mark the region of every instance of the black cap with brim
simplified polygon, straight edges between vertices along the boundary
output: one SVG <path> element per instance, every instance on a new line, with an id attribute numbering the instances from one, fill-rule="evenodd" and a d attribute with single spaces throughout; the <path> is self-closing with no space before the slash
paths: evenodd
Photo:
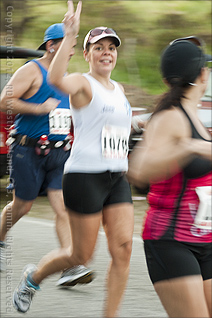
<path id="1" fill-rule="evenodd" d="M 181 78 L 185 84 L 186 83 L 194 82 L 196 78 L 200 72 L 201 68 L 204 67 L 207 61 L 212 61 L 212 55 L 204 54 L 202 50 L 198 46 L 191 42 L 186 40 L 182 40 L 174 43 L 170 45 L 163 51 L 161 59 L 161 69 L 163 77 L 168 80 L 172 78 Z"/>

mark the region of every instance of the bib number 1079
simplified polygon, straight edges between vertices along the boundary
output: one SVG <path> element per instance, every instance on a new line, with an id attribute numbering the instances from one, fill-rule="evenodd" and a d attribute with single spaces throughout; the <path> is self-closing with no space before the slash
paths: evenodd
<path id="1" fill-rule="evenodd" d="M 128 129 L 120 127 L 112 126 L 108 125 L 103 127 L 102 134 L 102 156 L 105 158 L 111 159 L 115 158 L 120 159 L 124 159 L 127 157 L 128 151 Z"/>

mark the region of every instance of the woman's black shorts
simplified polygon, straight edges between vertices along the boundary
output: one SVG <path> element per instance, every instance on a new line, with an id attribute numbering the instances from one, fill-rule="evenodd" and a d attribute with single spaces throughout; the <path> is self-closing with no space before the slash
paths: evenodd
<path id="1" fill-rule="evenodd" d="M 201 275 L 203 278 L 203 280 L 212 279 L 212 243 L 191 243 L 174 241 L 154 240 L 144 240 L 144 247 L 146 256 L 146 260 L 150 278 L 153 284 L 159 281 L 180 277 L 194 275 Z"/>
<path id="2" fill-rule="evenodd" d="M 131 192 L 130 186 L 127 180 L 125 175 L 121 172 L 113 172 L 107 171 L 103 173 L 68 173 L 63 176 L 63 190 L 64 200 L 66 207 L 74 211 L 79 213 L 86 214 L 96 213 L 102 210 L 104 206 L 110 205 L 118 203 L 122 203 L 127 202 L 132 203 Z"/>

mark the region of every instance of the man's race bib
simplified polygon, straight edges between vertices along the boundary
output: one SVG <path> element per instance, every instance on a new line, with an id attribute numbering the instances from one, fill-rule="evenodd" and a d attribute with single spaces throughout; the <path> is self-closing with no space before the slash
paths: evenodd
<path id="1" fill-rule="evenodd" d="M 104 158 L 111 159 L 116 158 L 120 159 L 124 159 L 127 158 L 128 152 L 128 140 L 129 136 L 128 133 L 128 129 L 121 127 L 107 125 L 103 127 L 102 132 L 102 154 Z"/>
<path id="2" fill-rule="evenodd" d="M 194 225 L 199 228 L 206 229 L 211 229 L 212 231 L 212 207 L 211 203 L 212 197 L 212 187 L 210 186 L 205 186 L 201 187 L 198 187 L 195 189 L 200 201 L 197 213 L 194 221 Z"/>
<path id="3" fill-rule="evenodd" d="M 50 134 L 59 135 L 65 135 L 69 134 L 71 126 L 71 113 L 70 109 L 61 108 L 57 108 L 49 113 L 49 126 Z"/>

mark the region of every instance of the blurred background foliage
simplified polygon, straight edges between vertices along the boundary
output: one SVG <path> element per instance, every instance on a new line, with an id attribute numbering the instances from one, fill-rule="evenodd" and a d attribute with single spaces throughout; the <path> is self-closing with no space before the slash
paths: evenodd
<path id="1" fill-rule="evenodd" d="M 130 0 L 126 1 L 88 0 L 83 0 L 83 9 L 81 17 L 81 25 L 76 52 L 69 65 L 69 72 L 87 72 L 88 66 L 83 58 L 82 45 L 84 37 L 89 30 L 97 26 L 106 26 L 111 27 L 116 30 L 122 41 L 122 46 L 118 49 L 119 55 L 117 65 L 112 75 L 112 78 L 124 84 L 142 89 L 143 93 L 154 95 L 161 94 L 164 90 L 159 69 L 159 61 L 161 52 L 166 45 L 172 40 L 176 38 L 191 35 L 196 35 L 202 38 L 207 43 L 206 52 L 211 53 L 211 1 L 202 0 L 198 1 L 189 0 L 185 1 L 177 1 L 173 0 L 165 1 L 136 1 Z M 1 14 L 1 45 L 10 45 L 24 47 L 32 49 L 36 49 L 42 42 L 45 29 L 50 25 L 54 23 L 61 22 L 67 9 L 67 3 L 63 0 L 1 0 L 0 4 Z M 23 64 L 24 60 L 13 60 L 12 73 Z M 2 60 L 1 67 L 2 72 L 8 71 L 7 62 Z"/>

